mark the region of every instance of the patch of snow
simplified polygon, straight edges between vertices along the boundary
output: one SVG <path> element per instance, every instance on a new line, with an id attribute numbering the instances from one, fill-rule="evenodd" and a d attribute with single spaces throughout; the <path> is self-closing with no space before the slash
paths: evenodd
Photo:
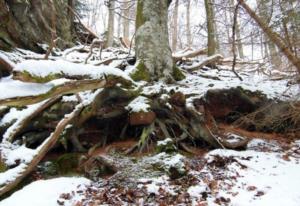
<path id="1" fill-rule="evenodd" d="M 147 112 L 149 111 L 151 107 L 149 103 L 150 103 L 150 100 L 147 98 L 142 96 L 138 96 L 138 97 L 131 101 L 126 107 L 127 110 L 133 112 Z"/>
<path id="2" fill-rule="evenodd" d="M 170 143 L 173 144 L 173 140 L 171 138 L 167 138 L 161 141 L 157 141 L 157 146 L 164 146 L 170 144 Z"/>
<path id="3" fill-rule="evenodd" d="M 16 149 L 10 150 L 5 154 L 5 163 L 8 165 L 12 165 L 16 164 L 16 161 L 21 160 L 25 163 L 29 163 L 36 154 L 36 152 L 34 149 L 30 149 L 25 146 L 26 145 L 22 145 Z"/>
<path id="4" fill-rule="evenodd" d="M 168 193 L 172 195 L 177 195 L 176 189 L 177 190 L 180 188 L 176 188 L 176 187 L 169 184 L 169 177 L 168 177 L 164 175 L 163 176 L 155 178 L 143 178 L 138 181 L 140 183 L 138 186 L 139 188 L 146 187 L 148 193 L 151 194 L 159 195 L 160 193 L 160 189 L 161 189 Z"/>
<path id="5" fill-rule="evenodd" d="M 189 195 L 193 198 L 199 198 L 197 197 L 202 196 L 203 191 L 204 192 L 207 192 L 208 190 L 207 184 L 206 186 L 205 184 L 203 185 L 197 184 L 199 185 L 192 186 L 188 188 L 187 193 L 189 193 Z"/>
<path id="6" fill-rule="evenodd" d="M 157 163 L 162 164 L 163 168 L 166 170 L 167 170 L 172 167 L 178 168 L 178 170 L 183 171 L 184 171 L 185 166 L 184 162 L 185 158 L 183 155 L 179 154 L 174 155 L 165 153 L 166 152 L 163 152 L 149 158 L 151 159 L 148 159 L 154 163 Z"/>
<path id="7" fill-rule="evenodd" d="M 231 183 L 227 185 L 225 181 L 220 183 L 218 195 L 230 199 L 229 205 L 257 206 L 264 205 L 282 206 L 283 205 L 295 206 L 299 205 L 300 199 L 300 194 L 298 189 L 300 182 L 300 165 L 296 159 L 291 156 L 288 161 L 283 159 L 282 156 L 277 153 L 268 153 L 252 151 L 245 151 L 241 152 L 229 150 L 214 150 L 207 155 L 208 163 L 213 160 L 216 155 L 218 155 L 224 158 L 232 157 L 238 162 L 228 162 L 228 168 L 219 168 L 225 177 Z M 207 166 L 202 172 L 210 172 L 211 169 Z"/>
<path id="8" fill-rule="evenodd" d="M 59 205 L 57 201 L 60 197 L 61 194 L 66 193 L 70 193 L 75 190 L 79 190 L 85 186 L 91 183 L 88 179 L 80 177 L 62 177 L 48 180 L 39 180 L 32 183 L 20 190 L 16 192 L 9 197 L 5 199 L 0 202 L 0 206 L 16 206 L 20 205 L 41 206 L 55 206 Z M 74 195 L 77 197 L 72 197 L 72 202 L 68 201 L 65 205 L 75 205 L 77 201 L 81 200 L 83 198 L 80 194 L 75 192 Z"/>
<path id="9" fill-rule="evenodd" d="M 5 115 L 4 120 L 3 122 L 2 119 L 0 125 L 2 125 L 13 119 L 16 119 L 17 121 L 13 123 L 13 125 L 8 128 L 5 133 L 4 133 L 2 142 L 6 142 L 13 132 L 20 127 L 22 122 L 29 116 L 33 114 L 40 106 L 44 104 L 47 100 L 44 100 L 44 101 L 31 105 L 27 106 L 27 108 L 20 111 L 17 110 L 12 108 L 9 113 L 10 114 Z"/>
<path id="10" fill-rule="evenodd" d="M 51 84 L 44 84 L 32 83 L 22 82 L 18 80 L 14 80 L 10 78 L 12 77 L 6 77 L 8 78 L 4 78 L 0 79 L 0 91 L 6 91 L 0 93 L 0 99 L 13 98 L 13 97 L 22 96 L 29 96 L 42 94 L 47 92 L 54 86 Z"/>

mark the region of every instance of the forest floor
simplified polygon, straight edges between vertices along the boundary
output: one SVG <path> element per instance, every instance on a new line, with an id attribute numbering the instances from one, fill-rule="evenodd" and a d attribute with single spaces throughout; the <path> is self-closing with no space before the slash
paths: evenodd
<path id="1" fill-rule="evenodd" d="M 85 174 L 69 174 L 65 176 L 52 175 L 51 178 L 43 173 L 43 166 L 47 165 L 48 160 L 56 156 L 55 152 L 50 153 L 29 177 L 35 180 L 28 185 L 16 191 L 8 197 L 0 202 L 0 206 L 28 205 L 33 206 L 76 205 L 195 205 L 203 206 L 220 205 L 246 206 L 251 205 L 280 205 L 298 206 L 300 201 L 300 193 L 298 189 L 300 182 L 300 141 L 297 135 L 257 132 L 250 132 L 226 123 L 217 122 L 218 126 L 231 142 L 239 141 L 239 139 L 248 138 L 247 144 L 242 148 L 236 150 L 222 149 L 210 150 L 204 147 L 200 148 L 190 144 L 188 148 L 194 152 L 190 154 L 176 149 L 170 153 L 157 153 L 154 145 L 149 145 L 147 152 L 125 155 L 124 152 L 133 146 L 137 140 L 125 140 L 110 143 L 104 147 L 97 148 L 92 155 L 100 164 L 103 159 L 116 167 L 115 171 L 103 168 L 104 172 L 95 179 L 95 174 L 86 174 L 95 172 L 94 167 L 104 167 L 94 162 L 90 168 L 85 169 Z M 191 104 L 194 100 L 203 97 L 210 89 L 227 89 L 238 87 L 255 92 L 260 92 L 273 101 L 299 101 L 299 85 L 291 83 L 291 73 L 283 72 L 269 69 L 268 65 L 243 64 L 236 68 L 243 81 L 239 80 L 231 70 L 230 66 L 219 65 L 217 69 L 206 68 L 186 74 L 186 78 L 175 84 L 167 85 L 162 82 L 151 85 L 141 82 L 136 84 L 142 88 L 142 93 L 146 95 L 163 90 L 181 92 L 187 96 L 186 102 Z M 55 85 L 59 84 L 59 80 L 55 80 L 49 83 L 31 83 L 14 80 L 10 76 L 0 79 L 0 92 L 0 100 L 20 96 L 37 95 L 49 90 Z M 113 58 L 108 67 L 123 67 L 125 75 L 133 69 L 133 65 L 122 66 L 123 60 L 129 54 L 125 52 L 120 54 L 120 50 L 112 49 L 103 51 L 101 60 L 93 57 L 88 60 L 88 65 L 94 65 L 106 59 Z M 85 61 L 89 50 L 77 52 L 74 48 L 67 51 L 57 51 L 57 55 L 49 57 L 54 61 L 70 61 L 79 64 Z M 11 53 L 0 52 L 1 57 L 9 60 L 13 66 L 27 60 L 42 58 L 44 56 L 25 50 L 17 50 Z M 0 126 L 20 117 L 30 111 L 25 109 L 19 110 L 12 108 L 0 121 Z M 20 146 L 10 157 L 12 161 L 32 156 L 33 150 Z M 0 183 L 7 177 L 8 173 L 0 173 Z M 157 143 L 161 145 L 168 145 L 168 139 Z"/>

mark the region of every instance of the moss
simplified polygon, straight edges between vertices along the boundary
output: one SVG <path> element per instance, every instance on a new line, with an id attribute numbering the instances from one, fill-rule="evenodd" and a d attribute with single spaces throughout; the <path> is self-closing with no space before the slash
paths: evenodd
<path id="1" fill-rule="evenodd" d="M 81 154 L 77 153 L 68 153 L 61 155 L 55 162 L 56 165 L 57 163 L 59 170 L 59 174 L 62 175 L 71 175 L 78 174 L 79 159 L 80 159 Z"/>
<path id="2" fill-rule="evenodd" d="M 50 74 L 45 77 L 37 76 L 31 74 L 27 71 L 23 71 L 20 75 L 22 81 L 28 81 L 33 82 L 31 81 L 38 83 L 45 83 L 62 77 L 64 75 L 56 74 Z"/>
<path id="3" fill-rule="evenodd" d="M 174 66 L 173 69 L 173 76 L 176 81 L 179 81 L 185 79 L 185 76 L 181 70 L 176 66 Z"/>
<path id="4" fill-rule="evenodd" d="M 138 81 L 144 80 L 145 81 L 149 81 L 151 80 L 150 75 L 144 63 L 141 60 L 141 63 L 140 61 L 136 67 L 135 71 L 130 75 L 133 80 Z"/>
<path id="5" fill-rule="evenodd" d="M 136 30 L 142 25 L 145 23 L 145 19 L 143 13 L 143 0 L 138 0 L 136 14 Z"/>
<path id="6" fill-rule="evenodd" d="M 7 167 L 5 163 L 1 160 L 0 161 L 0 173 L 5 172 L 7 169 Z"/>

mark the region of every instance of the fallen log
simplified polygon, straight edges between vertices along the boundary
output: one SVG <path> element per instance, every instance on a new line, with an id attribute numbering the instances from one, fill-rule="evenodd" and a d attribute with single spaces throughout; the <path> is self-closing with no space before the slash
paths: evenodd
<path id="1" fill-rule="evenodd" d="M 175 62 L 180 61 L 181 61 L 188 58 L 192 58 L 202 55 L 206 55 L 207 53 L 207 48 L 203 49 L 196 50 L 188 51 L 187 51 L 183 53 L 177 54 L 172 54 L 173 59 Z"/>
<path id="2" fill-rule="evenodd" d="M 99 80 L 82 80 L 67 82 L 61 85 L 55 86 L 47 92 L 34 96 L 24 96 L 5 99 L 0 100 L 0 106 L 23 106 L 37 103 L 44 100 L 51 98 L 68 94 L 77 93 L 83 91 L 90 90 L 111 86 L 111 84 L 115 84 L 119 82 L 117 81 L 114 83 L 110 83 L 105 79 L 101 79 Z"/>
<path id="3" fill-rule="evenodd" d="M 211 56 L 205 59 L 201 62 L 191 66 L 186 66 L 183 68 L 189 71 L 192 71 L 200 69 L 204 67 L 205 66 L 211 65 L 215 65 L 219 63 L 223 58 L 223 56 L 219 54 L 218 54 Z"/>

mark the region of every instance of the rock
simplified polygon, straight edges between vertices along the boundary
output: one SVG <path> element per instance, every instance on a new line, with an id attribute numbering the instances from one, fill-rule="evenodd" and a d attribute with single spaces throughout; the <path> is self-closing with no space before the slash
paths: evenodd
<path id="1" fill-rule="evenodd" d="M 177 152 L 177 148 L 174 144 L 173 140 L 169 138 L 166 139 L 162 141 L 158 141 L 157 143 L 156 150 L 157 153 L 167 152 L 165 153 L 170 153 Z"/>
<path id="2" fill-rule="evenodd" d="M 130 114 L 129 119 L 130 125 L 135 125 L 133 126 L 140 125 L 147 125 L 152 124 L 156 117 L 156 114 L 153 112 L 152 111 L 148 112 L 143 112 L 143 111 L 141 112 L 134 112 Z"/>

